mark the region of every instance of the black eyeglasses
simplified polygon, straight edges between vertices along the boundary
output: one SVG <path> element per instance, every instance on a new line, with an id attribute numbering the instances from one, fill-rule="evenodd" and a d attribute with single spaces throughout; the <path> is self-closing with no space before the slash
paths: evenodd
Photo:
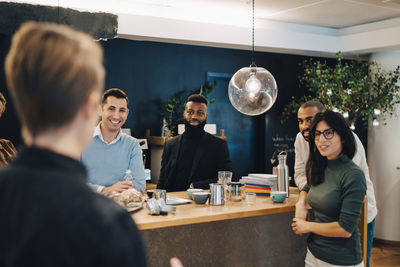
<path id="1" fill-rule="evenodd" d="M 326 140 L 329 140 L 333 138 L 334 136 L 335 131 L 331 128 L 326 130 L 325 130 L 322 132 L 316 130 L 313 135 L 315 140 L 319 140 L 321 135 L 322 134 Z"/>

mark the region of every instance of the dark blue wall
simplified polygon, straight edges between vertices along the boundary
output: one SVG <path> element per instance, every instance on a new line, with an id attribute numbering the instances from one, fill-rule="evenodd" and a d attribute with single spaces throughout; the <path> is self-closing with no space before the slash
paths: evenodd
<path id="1" fill-rule="evenodd" d="M 196 46 L 117 39 L 108 41 L 103 43 L 105 54 L 105 64 L 107 71 L 106 88 L 118 87 L 126 91 L 130 98 L 132 112 L 129 117 L 126 126 L 131 128 L 134 136 L 143 137 L 147 128 L 151 130 L 152 135 L 160 135 L 162 118 L 161 112 L 166 99 L 174 93 L 184 89 L 191 90 L 198 88 L 205 82 L 207 72 L 226 74 L 232 74 L 241 68 L 251 64 L 251 51 Z M 292 130 L 292 135 L 298 132 L 295 120 L 281 127 L 279 116 L 284 105 L 294 93 L 300 95 L 305 92 L 299 89 L 297 75 L 301 72 L 298 65 L 305 57 L 289 55 L 268 53 L 255 53 L 256 64 L 267 69 L 274 75 L 277 82 L 279 91 L 277 101 L 273 108 L 264 115 L 253 117 L 245 116 L 234 109 L 230 103 L 227 94 L 229 79 L 215 77 L 208 80 L 217 80 L 217 89 L 209 95 L 217 100 L 209 107 L 209 123 L 216 123 L 218 129 L 224 129 L 228 140 L 231 156 L 234 163 L 234 174 L 238 177 L 256 171 L 265 171 L 267 160 L 273 152 L 270 140 L 276 131 L 285 131 Z"/>
<path id="2" fill-rule="evenodd" d="M 117 87 L 126 91 L 130 99 L 130 113 L 125 127 L 130 127 L 135 137 L 145 137 L 145 129 L 151 129 L 151 135 L 161 135 L 162 112 L 165 101 L 174 93 L 185 89 L 190 90 L 199 88 L 206 80 L 206 72 L 225 74 L 232 74 L 242 67 L 249 66 L 251 62 L 251 51 L 163 43 L 117 39 L 102 42 L 105 51 L 106 83 L 106 88 Z M 238 112 L 231 106 L 227 94 L 229 79 L 214 77 L 208 80 L 217 80 L 217 89 L 209 96 L 217 99 L 209 108 L 209 123 L 216 123 L 218 129 L 225 129 L 231 155 L 234 165 L 234 175 L 238 177 L 253 172 L 271 172 L 270 158 L 274 152 L 283 148 L 293 149 L 293 138 L 298 133 L 297 123 L 295 118 L 284 124 L 280 123 L 280 116 L 284 106 L 290 99 L 292 95 L 299 96 L 304 94 L 305 90 L 299 87 L 297 76 L 302 73 L 299 63 L 307 57 L 273 53 L 263 53 L 255 52 L 256 64 L 269 70 L 274 76 L 278 85 L 278 97 L 274 106 L 265 114 L 253 117 L 246 116 Z M 1 138 L 11 139 L 16 144 L 21 143 L 19 123 L 16 117 L 12 104 L 8 104 L 6 112 L 0 121 Z M 0 58 L 3 62 L 9 46 L 9 36 L 0 36 Z M 8 98 L 4 77 L 3 64 L 0 65 L 0 89 Z M 294 153 L 290 153 L 289 158 L 289 165 L 292 172 Z M 287 138 L 282 143 L 279 138 Z"/>

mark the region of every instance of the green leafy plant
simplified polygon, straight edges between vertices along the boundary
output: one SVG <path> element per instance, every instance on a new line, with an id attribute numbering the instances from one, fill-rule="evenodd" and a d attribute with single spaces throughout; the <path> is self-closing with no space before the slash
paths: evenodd
<path id="1" fill-rule="evenodd" d="M 298 98 L 292 97 L 292 99 L 284 108 L 282 116 L 284 120 L 288 119 L 290 115 L 295 114 L 302 103 L 308 100 L 314 99 L 320 101 L 329 109 L 336 110 L 348 117 L 348 121 L 353 124 L 359 119 L 367 122 L 370 117 L 375 117 L 380 114 L 380 118 L 384 120 L 387 115 L 393 115 L 396 104 L 400 103 L 399 85 L 398 84 L 400 76 L 400 65 L 390 71 L 385 71 L 375 62 L 356 60 L 344 60 L 340 52 L 336 54 L 336 64 L 333 66 L 328 65 L 326 61 L 322 61 L 306 60 L 301 63 L 304 69 L 303 75 L 299 77 L 300 83 L 307 88 L 309 94 Z"/>
<path id="2" fill-rule="evenodd" d="M 182 122 L 184 107 L 187 97 L 193 94 L 200 94 L 206 97 L 208 101 L 208 105 L 213 103 L 217 100 L 214 98 L 209 98 L 209 94 L 215 90 L 217 85 L 215 80 L 212 84 L 207 82 L 199 88 L 190 91 L 184 90 L 177 92 L 167 99 L 164 110 L 162 114 L 166 121 L 168 129 L 171 131 L 171 135 L 173 136 L 177 135 L 178 131 L 177 128 L 178 124 Z"/>

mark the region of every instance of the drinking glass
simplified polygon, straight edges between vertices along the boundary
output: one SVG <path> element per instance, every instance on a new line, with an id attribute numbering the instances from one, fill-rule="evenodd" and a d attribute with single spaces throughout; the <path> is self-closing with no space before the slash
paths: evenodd
<path id="1" fill-rule="evenodd" d="M 155 194 L 155 198 L 158 199 L 163 199 L 165 203 L 166 201 L 166 190 L 162 189 L 155 189 L 154 194 Z"/>
<path id="2" fill-rule="evenodd" d="M 223 185 L 224 189 L 224 198 L 226 202 L 229 198 L 230 193 L 229 190 L 228 183 L 230 183 L 232 179 L 232 172 L 230 171 L 218 171 L 218 183 Z"/>
<path id="3" fill-rule="evenodd" d="M 256 204 L 256 193 L 254 192 L 250 192 L 246 191 L 243 195 L 243 204 L 245 205 L 252 206 Z"/>

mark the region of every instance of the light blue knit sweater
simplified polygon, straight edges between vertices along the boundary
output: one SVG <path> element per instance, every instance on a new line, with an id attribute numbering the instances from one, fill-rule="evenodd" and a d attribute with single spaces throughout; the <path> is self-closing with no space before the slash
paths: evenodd
<path id="1" fill-rule="evenodd" d="M 82 155 L 81 159 L 88 171 L 88 181 L 94 190 L 99 191 L 105 186 L 109 186 L 119 181 L 123 181 L 123 178 L 127 169 L 130 169 L 134 178 L 133 187 L 143 193 L 145 189 L 145 174 L 142 156 L 142 151 L 138 142 L 135 138 L 125 134 L 122 134 L 121 138 L 112 144 L 108 144 L 102 141 L 98 135 L 94 137 L 91 143 Z"/>

